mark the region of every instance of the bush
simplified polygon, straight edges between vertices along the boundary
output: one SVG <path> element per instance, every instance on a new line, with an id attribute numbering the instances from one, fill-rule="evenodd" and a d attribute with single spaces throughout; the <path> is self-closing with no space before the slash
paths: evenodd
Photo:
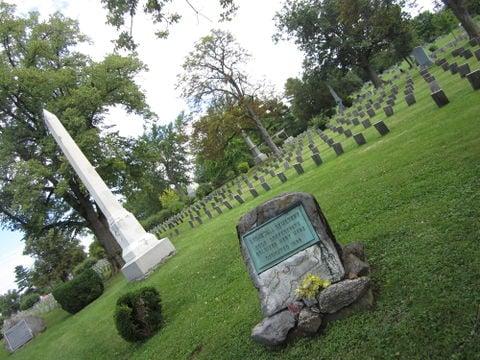
<path id="1" fill-rule="evenodd" d="M 95 300 L 103 293 L 104 289 L 103 283 L 101 278 L 93 269 L 87 269 L 81 273 L 72 280 L 56 287 L 53 291 L 53 295 L 54 297 L 64 310 L 72 314 L 76 313 Z"/>
<path id="2" fill-rule="evenodd" d="M 318 115 L 317 115 L 311 119 L 310 118 L 309 125 L 310 125 L 316 128 L 323 130 L 326 128 L 326 124 L 328 123 L 329 119 L 325 114 L 320 114 Z"/>
<path id="3" fill-rule="evenodd" d="M 34 293 L 30 293 L 22 297 L 20 304 L 20 310 L 24 311 L 31 308 L 34 305 L 40 300 L 40 298 L 39 294 Z"/>
<path id="4" fill-rule="evenodd" d="M 196 197 L 200 199 L 206 196 L 212 192 L 213 190 L 213 188 L 211 184 L 207 183 L 200 183 L 196 190 Z"/>
<path id="5" fill-rule="evenodd" d="M 439 47 L 434 44 L 433 44 L 431 45 L 430 45 L 428 49 L 429 49 L 430 52 L 433 52 L 437 50 L 438 48 Z"/>
<path id="6" fill-rule="evenodd" d="M 162 209 L 157 213 L 152 215 L 145 219 L 141 221 L 140 222 L 144 228 L 148 231 L 149 231 L 166 220 L 173 215 L 172 211 L 168 209 Z"/>
<path id="7" fill-rule="evenodd" d="M 161 302 L 160 296 L 157 290 L 152 287 L 145 287 L 136 291 L 130 292 L 120 297 L 117 302 L 114 318 L 117 330 L 120 336 L 127 341 L 131 342 L 142 341 L 152 336 L 160 328 L 162 323 Z"/>
<path id="8" fill-rule="evenodd" d="M 74 267 L 73 272 L 74 275 L 79 275 L 84 272 L 84 271 L 92 268 L 95 264 L 97 261 L 97 259 L 92 257 L 89 257 Z"/>
<path id="9" fill-rule="evenodd" d="M 249 169 L 250 168 L 248 163 L 246 162 L 242 162 L 237 165 L 238 172 L 239 171 L 241 173 L 247 173 Z"/>

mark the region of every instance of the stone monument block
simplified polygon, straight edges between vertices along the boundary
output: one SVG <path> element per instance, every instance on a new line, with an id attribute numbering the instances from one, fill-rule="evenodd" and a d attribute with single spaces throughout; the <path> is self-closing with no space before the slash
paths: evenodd
<path id="1" fill-rule="evenodd" d="M 467 78 L 471 85 L 474 90 L 476 90 L 480 89 L 480 69 L 479 71 L 478 69 L 474 71 L 468 74 L 467 73 Z"/>
<path id="2" fill-rule="evenodd" d="M 285 309 L 297 299 L 295 291 L 299 286 L 306 273 L 310 273 L 335 283 L 341 280 L 345 274 L 341 259 L 341 248 L 337 242 L 318 204 L 312 195 L 305 193 L 286 193 L 272 199 L 259 206 L 243 216 L 237 226 L 237 232 L 240 242 L 241 251 L 251 278 L 259 293 L 262 312 L 265 316 L 269 317 Z"/>
<path id="3" fill-rule="evenodd" d="M 438 91 L 432 93 L 431 95 L 433 100 L 434 100 L 438 107 L 443 107 L 443 106 L 448 104 L 449 102 L 449 100 L 443 90 L 439 89 Z"/>

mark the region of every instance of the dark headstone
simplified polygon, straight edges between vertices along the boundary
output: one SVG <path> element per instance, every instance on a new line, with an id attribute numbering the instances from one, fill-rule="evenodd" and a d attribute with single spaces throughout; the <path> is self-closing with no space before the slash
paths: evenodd
<path id="1" fill-rule="evenodd" d="M 405 96 L 405 100 L 408 106 L 410 106 L 416 103 L 416 101 L 415 97 L 413 93 L 411 93 Z"/>
<path id="2" fill-rule="evenodd" d="M 228 209 L 232 209 L 232 208 L 231 204 L 227 201 L 224 201 L 223 203 Z"/>
<path id="3" fill-rule="evenodd" d="M 449 66 L 448 62 L 445 62 L 441 64 L 441 66 L 444 71 L 448 71 L 449 70 Z"/>
<path id="4" fill-rule="evenodd" d="M 332 147 L 334 150 L 337 156 L 342 155 L 344 151 L 342 146 L 341 143 L 334 143 L 332 146 Z"/>
<path id="5" fill-rule="evenodd" d="M 474 53 L 475 56 L 478 62 L 479 61 L 480 63 L 480 49 L 477 49 Z"/>
<path id="6" fill-rule="evenodd" d="M 257 189 L 251 188 L 249 190 L 253 197 L 255 198 L 259 196 L 258 192 L 255 190 Z"/>
<path id="7" fill-rule="evenodd" d="M 442 107 L 447 104 L 449 103 L 449 101 L 446 95 L 443 90 L 442 91 L 441 89 L 437 91 L 432 93 L 431 95 L 433 100 L 434 100 L 438 107 Z"/>
<path id="8" fill-rule="evenodd" d="M 354 139 L 358 145 L 362 145 L 366 143 L 366 140 L 362 133 L 358 133 L 358 134 L 353 135 Z"/>
<path id="9" fill-rule="evenodd" d="M 263 182 L 261 184 L 262 188 L 266 191 L 268 191 L 272 188 L 267 184 L 269 183 Z"/>
<path id="10" fill-rule="evenodd" d="M 352 131 L 350 129 L 346 129 L 348 130 L 345 130 L 344 135 L 348 138 L 352 136 Z"/>
<path id="11" fill-rule="evenodd" d="M 394 114 L 393 109 L 391 106 L 385 106 L 387 107 L 383 107 L 385 108 L 383 109 L 387 117 L 389 117 L 393 115 Z"/>
<path id="12" fill-rule="evenodd" d="M 192 221 L 190 220 L 189 219 L 189 224 L 191 228 L 194 228 L 194 225 Z"/>
<path id="13" fill-rule="evenodd" d="M 238 194 L 234 196 L 235 200 L 236 200 L 241 204 L 245 203 L 244 202 L 243 198 Z"/>
<path id="14" fill-rule="evenodd" d="M 474 90 L 479 90 L 480 88 L 480 69 L 478 69 L 474 71 L 468 74 L 467 73 L 467 78 L 471 85 Z"/>
<path id="15" fill-rule="evenodd" d="M 370 116 L 368 117 L 373 117 L 375 116 L 375 112 L 372 108 L 368 108 L 370 109 L 367 109 L 367 114 Z"/>
<path id="16" fill-rule="evenodd" d="M 296 157 L 296 161 L 299 163 L 303 163 L 303 157 L 301 155 L 297 155 Z"/>
<path id="17" fill-rule="evenodd" d="M 453 63 L 449 65 L 449 66 L 451 74 L 454 75 L 458 73 L 458 66 L 456 62 Z"/>
<path id="18" fill-rule="evenodd" d="M 380 121 L 376 123 L 375 122 L 374 126 L 381 136 L 383 136 L 387 134 L 390 130 L 389 129 L 383 121 Z"/>
<path id="19" fill-rule="evenodd" d="M 462 52 L 462 56 L 466 59 L 471 59 L 469 58 L 473 57 L 473 55 L 472 51 L 470 49 L 466 49 Z"/>
<path id="20" fill-rule="evenodd" d="M 284 183 L 287 181 L 287 178 L 283 172 L 281 172 L 277 174 L 277 176 L 283 184 Z"/>
<path id="21" fill-rule="evenodd" d="M 458 72 L 462 78 L 466 77 L 467 74 L 471 72 L 470 69 L 469 65 L 470 64 L 466 63 L 459 66 L 458 67 Z"/>
<path id="22" fill-rule="evenodd" d="M 220 207 L 216 206 L 213 206 L 213 209 L 219 214 L 217 215 L 221 215 L 223 213 Z"/>
<path id="23" fill-rule="evenodd" d="M 322 160 L 319 154 L 318 153 L 311 155 L 312 160 L 314 161 L 317 166 L 321 165 L 322 164 Z"/>
<path id="24" fill-rule="evenodd" d="M 362 124 L 365 129 L 370 127 L 371 126 L 371 122 L 367 119 L 366 119 L 362 121 Z"/>
<path id="25" fill-rule="evenodd" d="M 357 118 L 353 118 L 355 119 L 352 119 L 352 124 L 355 126 L 359 125 L 360 123 L 358 119 Z"/>
<path id="26" fill-rule="evenodd" d="M 195 216 L 195 220 L 200 224 L 203 224 L 203 222 L 201 218 L 202 217 L 197 216 L 196 218 Z"/>
<path id="27" fill-rule="evenodd" d="M 301 164 L 299 163 L 295 164 L 293 166 L 297 173 L 298 174 L 300 175 L 304 173 L 304 170 Z"/>
<path id="28" fill-rule="evenodd" d="M 205 213 L 208 217 L 210 220 L 212 217 L 212 216 L 211 212 L 207 209 L 203 210 L 205 211 Z"/>

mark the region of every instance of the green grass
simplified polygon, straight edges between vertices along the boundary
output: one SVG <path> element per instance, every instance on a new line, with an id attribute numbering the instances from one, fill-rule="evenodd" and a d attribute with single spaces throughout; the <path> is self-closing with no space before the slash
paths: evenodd
<path id="1" fill-rule="evenodd" d="M 183 224 L 181 235 L 173 239 L 178 253 L 142 283 L 128 283 L 119 275 L 113 279 L 102 296 L 73 317 L 59 309 L 47 315 L 47 330 L 12 356 L 0 351 L 0 359 L 277 359 L 480 359 L 480 336 L 475 323 L 480 302 L 480 91 L 474 92 L 467 81 L 435 67 L 433 72 L 451 100 L 450 104 L 439 110 L 431 100 L 424 80 L 415 75 L 417 104 L 410 108 L 404 104 L 401 87 L 394 116 L 385 120 L 392 132 L 381 139 L 373 128 L 365 131 L 368 143 L 358 148 L 351 139 L 343 140 L 346 153 L 338 158 L 325 146 L 320 148 L 324 164 L 317 168 L 309 158 L 305 164 L 306 174 L 297 177 L 291 169 L 287 174 L 289 181 L 283 185 L 276 181 L 272 190 L 246 202 L 192 230 Z M 250 330 L 262 319 L 258 299 L 241 258 L 234 226 L 241 215 L 275 195 L 287 191 L 304 191 L 315 194 L 339 242 L 343 244 L 358 241 L 365 243 L 374 281 L 377 301 L 375 309 L 328 325 L 324 334 L 311 339 L 301 339 L 276 352 L 270 352 L 250 340 Z M 144 285 L 154 285 L 162 294 L 166 325 L 158 334 L 145 343 L 133 345 L 125 342 L 117 335 L 113 321 L 114 305 L 120 294 Z M 479 63 L 471 59 L 472 68 L 480 68 Z M 379 113 L 378 119 L 386 119 Z"/>

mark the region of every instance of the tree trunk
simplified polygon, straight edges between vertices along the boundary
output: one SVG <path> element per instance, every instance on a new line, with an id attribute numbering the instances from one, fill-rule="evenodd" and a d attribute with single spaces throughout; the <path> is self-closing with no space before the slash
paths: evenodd
<path id="1" fill-rule="evenodd" d="M 267 145 L 275 156 L 280 156 L 281 152 L 277 146 L 273 141 L 265 127 L 263 125 L 261 121 L 261 120 L 248 102 L 246 102 L 245 107 L 249 115 L 253 120 L 262 137 L 262 138 Z"/>
<path id="2" fill-rule="evenodd" d="M 480 37 L 480 28 L 473 19 L 469 13 L 467 8 L 466 8 L 464 0 L 442 0 L 445 5 L 449 7 L 460 22 L 462 26 L 465 30 L 471 39 L 478 37 Z"/>
<path id="3" fill-rule="evenodd" d="M 367 61 L 363 67 L 364 70 L 372 82 L 376 89 L 382 87 L 383 83 L 379 76 L 375 70 L 368 61 Z"/>
<path id="4" fill-rule="evenodd" d="M 405 56 L 404 59 L 407 63 L 408 64 L 410 69 L 414 68 L 413 67 L 413 66 L 408 56 Z"/>
<path id="5" fill-rule="evenodd" d="M 104 248 L 107 254 L 108 259 L 116 270 L 119 270 L 125 263 L 121 255 L 122 253 L 122 249 L 115 239 L 108 226 L 107 219 L 101 213 L 100 217 L 93 209 L 87 209 L 87 218 L 88 226 L 100 243 Z"/>

